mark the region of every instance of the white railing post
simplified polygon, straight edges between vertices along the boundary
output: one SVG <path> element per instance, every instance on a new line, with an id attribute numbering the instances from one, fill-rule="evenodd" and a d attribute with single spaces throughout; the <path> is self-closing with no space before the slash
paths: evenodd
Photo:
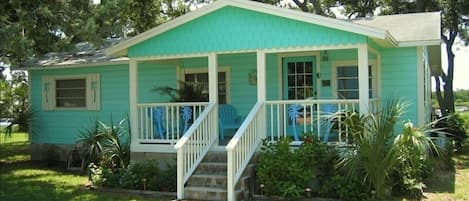
<path id="1" fill-rule="evenodd" d="M 184 174 L 184 148 L 182 148 L 177 150 L 177 199 L 179 200 L 184 198 L 184 178 L 183 180 Z"/>

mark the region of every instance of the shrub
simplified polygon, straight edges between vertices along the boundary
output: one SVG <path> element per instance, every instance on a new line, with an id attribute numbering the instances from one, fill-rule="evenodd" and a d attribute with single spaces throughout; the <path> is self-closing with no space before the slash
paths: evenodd
<path id="1" fill-rule="evenodd" d="M 461 152 L 463 147 L 464 141 L 467 137 L 467 125 L 469 121 L 465 122 L 464 118 L 469 119 L 469 115 L 463 116 L 462 116 L 458 114 L 452 114 L 450 115 L 442 118 L 438 120 L 434 127 L 447 135 L 447 137 L 453 141 L 454 143 L 455 148 L 457 152 Z"/>
<path id="2" fill-rule="evenodd" d="M 129 135 L 125 126 L 126 118 L 123 119 L 115 126 L 111 116 L 111 124 L 107 125 L 101 121 L 97 120 L 93 125 L 81 132 L 81 135 L 77 141 L 78 144 L 82 144 L 84 148 L 82 155 L 84 155 L 88 163 L 96 163 L 112 169 L 114 171 L 118 169 L 127 167 L 130 161 L 130 146 Z"/>
<path id="3" fill-rule="evenodd" d="M 260 183 L 264 185 L 264 190 L 267 195 L 278 195 L 290 198 L 295 198 L 300 197 L 303 193 L 305 188 L 311 188 L 315 194 L 318 192 L 319 184 L 323 183 L 329 177 L 331 168 L 332 170 L 336 154 L 333 150 L 310 135 L 306 135 L 305 142 L 295 150 L 290 146 L 291 139 L 282 139 L 275 143 L 264 141 L 259 158 L 259 162 L 257 170 L 257 178 Z"/>
<path id="4" fill-rule="evenodd" d="M 370 193 L 371 191 L 370 186 L 365 183 L 357 178 L 356 177 L 352 178 L 348 178 L 340 173 L 336 173 L 325 182 L 320 191 L 320 195 L 323 197 L 336 198 L 341 200 L 354 201 L 367 201 L 372 199 Z"/>
<path id="5" fill-rule="evenodd" d="M 95 186 L 113 187 L 142 190 L 165 191 L 176 192 L 176 167 L 173 165 L 168 166 L 166 170 L 162 170 L 160 169 L 157 161 L 153 160 L 147 160 L 145 161 L 141 161 L 130 165 L 126 168 L 112 169 L 108 167 L 100 166 L 91 163 L 89 166 L 89 178 Z"/>

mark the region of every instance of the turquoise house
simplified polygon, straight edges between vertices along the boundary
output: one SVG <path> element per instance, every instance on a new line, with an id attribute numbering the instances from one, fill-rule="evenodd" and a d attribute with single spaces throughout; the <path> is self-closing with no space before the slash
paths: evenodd
<path id="1" fill-rule="evenodd" d="M 93 119 L 108 120 L 111 115 L 116 119 L 129 115 L 130 120 L 132 161 L 148 158 L 157 158 L 162 161 L 177 157 L 178 177 L 178 198 L 194 198 L 189 181 L 207 154 L 215 151 L 226 155 L 226 176 L 221 178 L 226 180 L 226 187 L 212 191 L 222 193 L 222 199 L 235 200 L 238 195 L 236 189 L 251 158 L 258 148 L 262 139 L 276 140 L 282 137 L 291 137 L 295 143 L 301 143 L 302 132 L 312 133 L 322 140 L 330 134 L 330 129 L 323 124 L 334 111 L 374 112 L 385 97 L 400 97 L 409 103 L 405 118 L 420 126 L 431 119 L 430 78 L 432 69 L 440 69 L 440 13 L 424 13 L 375 17 L 356 20 L 339 20 L 249 1 L 237 0 L 220 0 L 182 16 L 111 47 L 104 52 L 94 52 L 95 58 L 84 53 L 74 60 L 60 58 L 55 62 L 42 63 L 28 68 L 31 86 L 30 95 L 32 106 L 37 116 L 32 123 L 36 130 L 31 139 L 33 150 L 45 144 L 55 144 L 69 150 L 79 135 L 79 131 Z M 208 99 L 204 102 L 170 102 L 170 97 L 153 92 L 154 87 L 180 87 L 180 81 L 201 86 Z M 233 129 L 220 131 L 228 114 L 241 120 Z M 347 143 L 347 131 L 339 131 L 338 135 L 330 137 L 330 143 Z M 235 109 L 237 116 L 231 112 L 220 114 L 228 108 Z M 211 191 L 205 187 L 204 192 Z"/>

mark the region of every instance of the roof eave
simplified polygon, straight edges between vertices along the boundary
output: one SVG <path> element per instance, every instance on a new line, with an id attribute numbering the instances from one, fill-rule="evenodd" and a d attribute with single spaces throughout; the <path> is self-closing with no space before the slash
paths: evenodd
<path id="1" fill-rule="evenodd" d="M 436 39 L 434 40 L 430 40 L 412 41 L 403 41 L 398 43 L 398 47 L 404 47 L 421 46 L 426 46 L 441 45 L 441 39 Z"/>
<path id="2" fill-rule="evenodd" d="M 21 70 L 48 70 L 57 69 L 74 68 L 85 67 L 104 66 L 117 65 L 128 64 L 129 62 L 129 60 L 117 60 L 115 61 L 108 61 L 102 62 L 88 63 L 72 64 L 56 65 L 36 66 L 24 67 L 20 67 Z"/>

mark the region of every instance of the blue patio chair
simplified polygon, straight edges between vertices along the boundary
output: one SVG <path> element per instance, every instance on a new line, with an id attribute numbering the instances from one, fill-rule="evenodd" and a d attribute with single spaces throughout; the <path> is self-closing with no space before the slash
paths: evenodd
<path id="1" fill-rule="evenodd" d="M 324 137 L 323 140 L 324 143 L 327 143 L 331 134 L 333 131 L 334 122 L 333 115 L 337 110 L 336 106 L 331 104 L 324 104 L 322 108 L 321 115 L 323 115 L 327 117 L 326 121 L 325 122 L 325 130 L 326 132 Z"/>
<path id="2" fill-rule="evenodd" d="M 296 125 L 297 125 L 297 119 L 300 115 L 300 110 L 303 108 L 298 104 L 292 104 L 294 105 L 289 105 L 287 111 L 288 112 L 288 116 L 292 123 L 292 127 L 293 133 L 294 141 L 300 141 Z"/>
<path id="3" fill-rule="evenodd" d="M 238 129 L 241 125 L 242 121 L 242 117 L 238 116 L 236 109 L 236 108 L 231 105 L 227 104 L 224 104 L 219 106 L 219 131 L 220 139 L 224 140 L 225 132 L 227 130 L 234 129 Z"/>
<path id="4" fill-rule="evenodd" d="M 153 108 L 153 118 L 154 130 L 157 131 L 160 139 L 165 139 L 165 128 L 163 127 L 164 123 L 164 107 L 155 107 L 157 108 Z M 153 134 L 156 135 L 156 133 Z M 154 137 L 156 137 L 155 135 Z"/>

